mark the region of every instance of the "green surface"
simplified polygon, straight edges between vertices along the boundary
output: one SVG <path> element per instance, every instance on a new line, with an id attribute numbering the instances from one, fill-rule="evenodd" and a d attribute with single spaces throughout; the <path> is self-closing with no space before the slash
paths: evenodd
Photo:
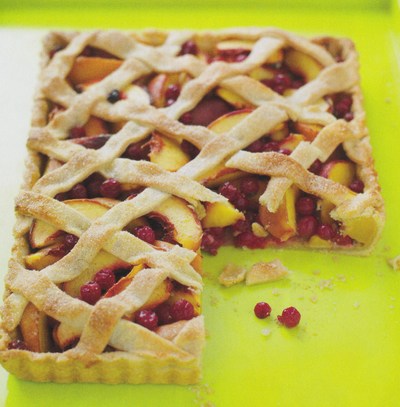
<path id="1" fill-rule="evenodd" d="M 190 11 L 179 8 L 143 7 L 134 10 L 67 8 L 55 14 L 54 9 L 2 9 L 0 24 L 64 27 L 140 28 L 151 27 L 197 28 L 256 25 L 273 25 L 308 35 L 327 34 L 352 37 L 360 53 L 362 84 L 372 144 L 386 206 L 387 220 L 383 236 L 373 256 L 361 258 L 302 251 L 243 251 L 225 248 L 217 258 L 206 257 L 204 266 L 207 275 L 203 301 L 208 335 L 204 358 L 204 379 L 200 385 L 187 387 L 144 385 L 140 386 L 70 385 L 40 384 L 24 382 L 11 377 L 7 378 L 6 406 L 97 406 L 120 405 L 149 406 L 180 406 L 203 405 L 230 406 L 399 406 L 400 342 L 400 274 L 387 267 L 386 259 L 400 253 L 399 232 L 400 217 L 398 184 L 400 147 L 399 36 L 392 16 L 386 9 L 357 11 L 346 9 L 329 11 L 271 10 L 249 6 L 231 9 L 203 7 Z M 248 288 L 241 286 L 224 289 L 219 287 L 216 278 L 226 261 L 249 265 L 260 260 L 268 261 L 278 257 L 292 272 L 290 278 L 278 283 Z M 302 314 L 301 325 L 291 331 L 277 325 L 275 319 L 282 309 L 291 305 L 296 306 Z M 270 303 L 273 309 L 272 317 L 263 321 L 256 319 L 252 312 L 255 303 L 262 300 Z M 268 337 L 261 333 L 262 329 L 270 329 Z"/>

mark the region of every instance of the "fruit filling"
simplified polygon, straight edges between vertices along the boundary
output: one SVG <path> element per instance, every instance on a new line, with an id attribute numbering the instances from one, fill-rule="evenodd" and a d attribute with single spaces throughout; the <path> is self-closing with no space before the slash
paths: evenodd
<path id="1" fill-rule="evenodd" d="M 195 251 L 200 247 L 202 233 L 199 221 L 194 212 L 182 199 L 172 197 L 166 203 L 144 218 L 139 218 L 131 222 L 126 229 L 143 241 L 162 251 L 170 250 L 175 243 Z M 96 256 L 92 264 L 73 280 L 62 283 L 61 288 L 69 295 L 92 305 L 96 304 L 101 298 L 112 297 L 126 289 L 137 273 L 148 267 L 144 264 L 132 265 L 124 262 L 102 249 Z M 194 289 L 167 278 L 152 294 L 145 304 L 131 315 L 124 316 L 148 329 L 156 331 L 161 326 L 184 320 L 189 320 L 200 314 L 200 304 L 199 293 Z M 26 308 L 21 327 L 21 338 L 10 343 L 10 349 L 28 349 L 35 352 L 54 351 L 62 351 L 75 347 L 79 340 L 79 335 L 71 328 L 57 321 L 52 321 L 51 327 L 48 318 L 32 305 Z M 56 262 L 69 253 L 79 241 L 78 237 L 57 229 L 43 221 L 35 219 L 28 235 L 32 253 L 25 257 L 26 268 L 40 270 Z M 86 185 L 94 196 L 90 198 L 84 197 L 65 200 L 64 203 L 92 220 L 100 217 L 119 201 L 114 198 L 116 181 L 112 179 L 102 180 L 100 175 L 93 174 L 88 182 L 76 185 Z M 35 330 L 39 333 L 40 343 L 35 342 L 34 338 L 23 325 L 35 318 Z M 92 186 L 94 180 L 101 181 L 100 185 Z M 76 187 L 67 193 L 71 195 Z M 183 224 L 177 218 L 185 220 Z M 194 260 L 193 267 L 197 267 Z"/>

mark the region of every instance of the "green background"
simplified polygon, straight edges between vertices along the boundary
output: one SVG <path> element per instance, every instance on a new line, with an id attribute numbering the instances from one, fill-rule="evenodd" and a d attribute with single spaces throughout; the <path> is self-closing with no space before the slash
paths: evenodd
<path id="1" fill-rule="evenodd" d="M 386 205 L 387 219 L 383 236 L 373 255 L 365 258 L 301 251 L 246 251 L 224 248 L 217 258 L 206 257 L 204 266 L 206 273 L 203 302 L 207 328 L 207 344 L 204 355 L 204 377 L 201 384 L 189 387 L 144 385 L 138 386 L 119 385 L 115 386 L 78 384 L 66 385 L 28 383 L 9 376 L 0 368 L 0 401 L 9 406 L 184 406 L 201 405 L 236 406 L 398 406 L 400 402 L 400 273 L 392 270 L 387 264 L 387 259 L 400 253 L 399 169 L 400 143 L 400 32 L 400 22 L 397 3 L 385 1 L 288 1 L 283 8 L 282 1 L 204 1 L 193 6 L 188 0 L 171 3 L 167 0 L 130 2 L 68 1 L 62 2 L 54 1 L 1 1 L 0 22 L 2 29 L 50 28 L 115 28 L 134 29 L 148 27 L 175 28 L 216 28 L 232 26 L 276 26 L 306 35 L 323 34 L 352 37 L 360 53 L 362 85 L 375 160 Z M 260 260 L 268 261 L 278 257 L 292 272 L 290 278 L 278 283 L 247 288 L 241 285 L 226 290 L 217 284 L 217 275 L 228 261 L 248 265 Z M 291 305 L 296 306 L 302 314 L 301 326 L 291 330 L 278 326 L 275 319 L 282 309 Z M 273 309 L 272 317 L 263 321 L 255 319 L 252 310 L 257 301 L 268 301 Z M 1 247 L 2 257 L 8 257 L 10 241 Z M 13 217 L 10 203 L 4 216 Z M 267 337 L 260 332 L 265 328 L 271 331 Z M 2 197 L 2 201 L 12 202 L 12 197 Z"/>

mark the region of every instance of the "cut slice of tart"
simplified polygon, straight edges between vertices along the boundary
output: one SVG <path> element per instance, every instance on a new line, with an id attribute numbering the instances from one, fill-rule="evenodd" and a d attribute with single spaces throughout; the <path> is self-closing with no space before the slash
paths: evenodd
<path id="1" fill-rule="evenodd" d="M 205 340 L 201 302 L 202 280 L 202 251 L 216 256 L 221 245 L 232 244 L 239 248 L 262 249 L 272 246 L 330 250 L 365 255 L 373 249 L 384 223 L 383 204 L 373 163 L 359 87 L 357 55 L 350 40 L 329 38 L 306 39 L 280 30 L 250 28 L 209 32 L 131 32 L 52 33 L 45 39 L 43 69 L 28 142 L 29 158 L 25 180 L 16 202 L 17 218 L 15 244 L 6 279 L 6 291 L 0 326 L 0 361 L 15 376 L 34 381 L 127 383 L 195 383 L 201 378 L 201 355 Z"/>

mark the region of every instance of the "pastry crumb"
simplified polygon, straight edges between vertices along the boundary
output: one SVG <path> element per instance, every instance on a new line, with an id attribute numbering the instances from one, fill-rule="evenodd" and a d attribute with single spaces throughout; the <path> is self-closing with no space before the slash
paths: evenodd
<path id="1" fill-rule="evenodd" d="M 400 255 L 398 255 L 398 256 L 392 259 L 388 259 L 388 263 L 389 263 L 395 271 L 400 270 Z"/>
<path id="2" fill-rule="evenodd" d="M 353 307 L 354 309 L 358 309 L 360 307 L 360 303 L 357 301 L 353 303 Z"/>
<path id="3" fill-rule="evenodd" d="M 246 285 L 251 285 L 275 281 L 285 278 L 288 274 L 288 269 L 283 265 L 279 259 L 274 260 L 269 262 L 261 262 L 253 264 L 249 271 L 247 272 L 246 277 Z"/>
<path id="4" fill-rule="evenodd" d="M 314 295 L 309 298 L 311 302 L 315 304 L 316 303 L 318 302 L 318 296 L 316 295 Z"/>
<path id="5" fill-rule="evenodd" d="M 326 280 L 321 280 L 318 284 L 318 285 L 321 290 L 330 289 L 328 290 L 333 290 L 334 286 L 335 286 L 332 279 L 324 279 Z"/>
<path id="6" fill-rule="evenodd" d="M 226 287 L 230 287 L 243 281 L 245 281 L 246 285 L 252 285 L 276 281 L 285 278 L 289 273 L 287 268 L 283 265 L 279 259 L 276 259 L 269 262 L 259 262 L 252 265 L 249 270 L 244 267 L 230 263 L 226 265 L 218 279 L 221 285 Z M 277 290 L 273 295 L 279 295 Z"/>
<path id="7" fill-rule="evenodd" d="M 210 304 L 213 306 L 217 306 L 219 303 L 219 298 L 216 296 L 211 295 L 210 298 Z"/>
<path id="8" fill-rule="evenodd" d="M 338 275 L 337 274 L 337 279 L 342 282 L 346 282 L 346 276 L 345 276 L 342 274 Z"/>
<path id="9" fill-rule="evenodd" d="M 271 333 L 272 332 L 271 329 L 266 328 L 261 330 L 261 334 L 264 336 L 269 336 Z"/>
<path id="10" fill-rule="evenodd" d="M 319 270 L 313 270 L 312 274 L 313 273 L 315 275 L 320 275 L 321 273 L 321 271 Z"/>
<path id="11" fill-rule="evenodd" d="M 268 236 L 268 233 L 262 225 L 256 222 L 253 222 L 251 226 L 253 234 L 258 237 L 264 237 Z"/>
<path id="12" fill-rule="evenodd" d="M 221 274 L 220 274 L 218 279 L 220 283 L 226 287 L 230 287 L 231 286 L 239 283 L 245 280 L 246 275 L 247 271 L 246 268 L 233 264 L 232 265 L 231 263 L 226 265 Z"/>
<path id="13" fill-rule="evenodd" d="M 279 296 L 281 293 L 279 289 L 275 288 L 272 290 L 272 295 L 277 296 Z"/>
<path id="14" fill-rule="evenodd" d="M 190 389 L 195 395 L 194 403 L 202 407 L 215 407 L 215 405 L 209 401 L 206 400 L 208 396 L 212 394 L 213 392 L 212 388 L 207 384 L 205 383 L 206 384 L 202 384 L 194 385 L 189 387 Z"/>

